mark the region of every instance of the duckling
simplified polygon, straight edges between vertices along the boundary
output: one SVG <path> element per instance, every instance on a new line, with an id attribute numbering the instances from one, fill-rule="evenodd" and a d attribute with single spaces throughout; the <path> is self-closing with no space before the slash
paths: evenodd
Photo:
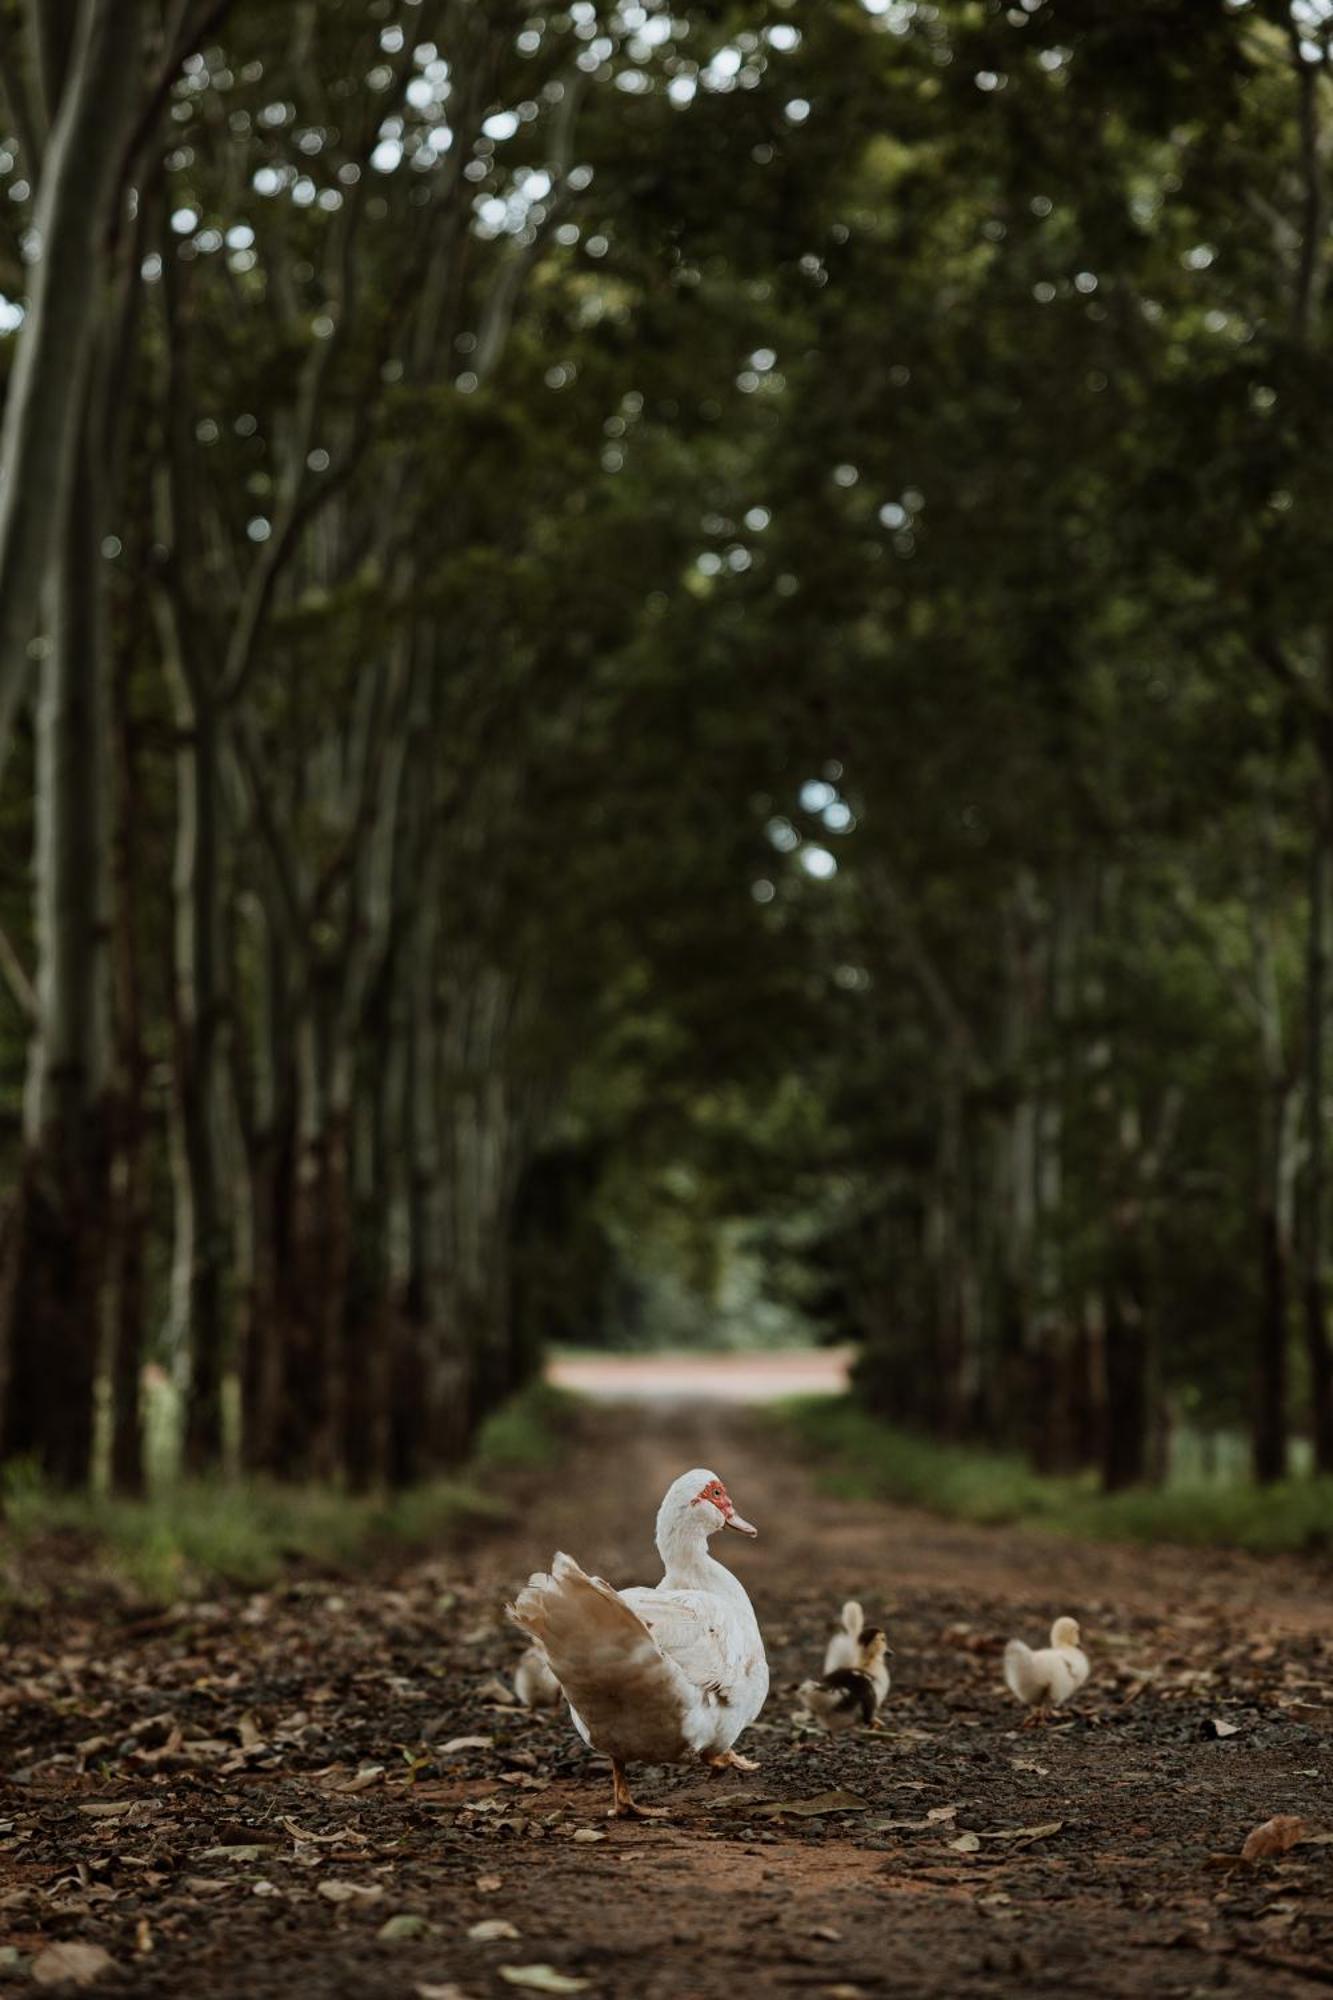
<path id="1" fill-rule="evenodd" d="M 885 1633 L 879 1628 L 866 1626 L 859 1637 L 856 1669 L 869 1678 L 875 1690 L 876 1711 L 883 1706 L 890 1688 L 890 1670 L 887 1662 L 894 1650 L 888 1645 Z"/>
<path id="2" fill-rule="evenodd" d="M 824 1672 L 826 1676 L 842 1669 L 860 1667 L 860 1643 L 864 1625 L 864 1615 L 860 1603 L 850 1599 L 843 1605 L 839 1621 L 827 1643 L 824 1661 Z"/>
<path id="3" fill-rule="evenodd" d="M 535 1646 L 529 1646 L 522 1655 L 514 1672 L 514 1690 L 520 1703 L 531 1709 L 556 1707 L 562 1699 L 562 1690 L 543 1653 Z"/>
<path id="4" fill-rule="evenodd" d="M 797 1696 L 805 1710 L 831 1734 L 859 1726 L 878 1727 L 878 1711 L 888 1692 L 890 1676 L 886 1660 L 888 1649 L 884 1633 L 876 1628 L 864 1628 L 859 1635 L 859 1665 L 837 1668 L 820 1679 L 803 1682 Z"/>
<path id="5" fill-rule="evenodd" d="M 1004 1679 L 1010 1691 L 1034 1712 L 1028 1719 L 1029 1723 L 1043 1719 L 1050 1708 L 1063 1704 L 1088 1679 L 1090 1664 L 1080 1645 L 1080 1627 L 1075 1619 L 1065 1615 L 1055 1620 L 1050 1631 L 1050 1647 L 1033 1650 L 1020 1640 L 1010 1640 L 1004 1651 Z"/>

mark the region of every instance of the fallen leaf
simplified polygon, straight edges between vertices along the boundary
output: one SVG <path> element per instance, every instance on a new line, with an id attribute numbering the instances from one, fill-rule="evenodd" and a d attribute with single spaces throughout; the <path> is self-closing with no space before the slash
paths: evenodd
<path id="1" fill-rule="evenodd" d="M 830 1925 L 821 1925 L 813 1928 L 810 1933 L 811 1938 L 831 1942 L 841 1941 L 843 1933 L 835 1927 Z"/>
<path id="2" fill-rule="evenodd" d="M 252 1711 L 247 1711 L 240 1718 L 237 1726 L 242 1748 L 247 1750 L 259 1748 L 265 1744 L 267 1740 Z"/>
<path id="3" fill-rule="evenodd" d="M 520 1932 L 512 1922 L 499 1918 L 482 1920 L 469 1927 L 467 1937 L 474 1942 L 491 1942 L 503 1940 L 515 1940 L 520 1936 Z"/>
<path id="4" fill-rule="evenodd" d="M 961 1853 L 974 1853 L 980 1850 L 981 1843 L 977 1834 L 970 1831 L 964 1831 L 955 1838 L 947 1843 L 950 1851 Z"/>
<path id="5" fill-rule="evenodd" d="M 132 1811 L 137 1801 L 133 1800 L 97 1802 L 79 1804 L 78 1811 L 86 1816 L 98 1818 L 109 1818 L 121 1816 Z"/>
<path id="6" fill-rule="evenodd" d="M 922 1831 L 937 1828 L 955 1818 L 959 1809 L 957 1805 L 931 1808 L 926 1816 L 920 1819 L 906 1819 L 880 1818 L 867 1822 L 867 1831 L 901 1830 L 906 1831 Z"/>
<path id="7" fill-rule="evenodd" d="M 438 1927 L 425 1917 L 418 1914 L 403 1912 L 390 1917 L 379 1928 L 376 1934 L 378 1939 L 388 1942 L 412 1940 L 434 1934 Z"/>
<path id="8" fill-rule="evenodd" d="M 334 1878 L 322 1881 L 317 1886 L 317 1893 L 332 1903 L 339 1905 L 360 1901 L 369 1902 L 382 1898 L 385 1892 L 382 1885 L 362 1885 Z"/>
<path id="9" fill-rule="evenodd" d="M 1208 1718 L 1201 1726 L 1201 1734 L 1210 1739 L 1224 1739 L 1240 1734 L 1240 1725 L 1228 1721 L 1222 1718 Z"/>
<path id="10" fill-rule="evenodd" d="M 989 1841 L 1020 1843 L 1028 1843 L 1036 1840 L 1050 1837 L 1062 1830 L 1064 1823 L 1057 1821 L 1024 1828 L 1006 1829 L 982 1833 L 980 1838 Z"/>
<path id="11" fill-rule="evenodd" d="M 486 1874 L 477 1877 L 475 1886 L 479 1893 L 488 1894 L 498 1891 L 502 1886 L 502 1878 L 496 1875 Z"/>
<path id="12" fill-rule="evenodd" d="M 445 1755 L 469 1749 L 487 1749 L 493 1747 L 494 1738 L 488 1735 L 474 1735 L 454 1738 L 438 1746 L 435 1755 Z"/>
<path id="13" fill-rule="evenodd" d="M 603 1841 L 608 1837 L 603 1830 L 590 1828 L 578 1828 L 573 1835 L 575 1842 L 589 1844 Z"/>
<path id="14" fill-rule="evenodd" d="M 487 1702 L 512 1707 L 517 1706 L 517 1698 L 512 1688 L 496 1677 L 491 1677 L 480 1685 L 477 1691 L 478 1698 Z"/>
<path id="15" fill-rule="evenodd" d="M 546 1993 L 565 1994 L 583 1991 L 591 1984 L 587 1979 L 568 1976 L 546 1964 L 498 1966 L 499 1976 L 510 1985 Z"/>
<path id="16" fill-rule="evenodd" d="M 423 1983 L 415 1985 L 414 1992 L 417 2000 L 469 2000 L 462 1988 L 452 1981 L 443 1983 Z"/>
<path id="17" fill-rule="evenodd" d="M 1303 1839 L 1307 1831 L 1306 1822 L 1298 1816 L 1280 1815 L 1269 1819 L 1253 1829 L 1247 1837 L 1241 1849 L 1241 1857 L 1244 1861 L 1253 1862 L 1285 1853 Z"/>
<path id="18" fill-rule="evenodd" d="M 38 1985 L 55 1985 L 67 1982 L 82 1987 L 90 1985 L 113 1967 L 114 1962 L 108 1952 L 101 1946 L 72 1942 L 50 1945 L 41 1951 L 32 1962 L 31 1976 Z"/>
<path id="19" fill-rule="evenodd" d="M 270 1852 L 265 1846 L 256 1844 L 214 1846 L 205 1850 L 202 1858 L 223 1859 L 241 1862 L 249 1862 L 264 1858 Z"/>
<path id="20" fill-rule="evenodd" d="M 856 1812 L 868 1810 L 869 1802 L 852 1792 L 840 1789 L 825 1792 L 808 1798 L 757 1805 L 754 1809 L 755 1817 L 776 1817 L 790 1815 L 801 1817 L 812 1817 L 835 1812 Z"/>
<path id="21" fill-rule="evenodd" d="M 360 1769 L 354 1777 L 339 1788 L 343 1794 L 359 1794 L 383 1782 L 386 1774 L 383 1765 L 370 1765 Z"/>

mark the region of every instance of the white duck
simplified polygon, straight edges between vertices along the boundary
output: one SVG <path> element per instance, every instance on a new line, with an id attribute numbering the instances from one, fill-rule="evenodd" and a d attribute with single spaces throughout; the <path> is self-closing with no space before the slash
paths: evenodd
<path id="1" fill-rule="evenodd" d="M 666 1572 L 660 1585 L 616 1591 L 602 1579 L 587 1575 L 569 1555 L 556 1554 L 550 1574 L 536 1573 L 508 1610 L 511 1618 L 541 1651 L 565 1694 L 573 1721 L 583 1739 L 612 1760 L 614 1817 L 660 1816 L 666 1809 L 639 1807 L 630 1796 L 623 1767 L 629 1762 L 700 1762 L 713 1767 L 758 1768 L 731 1747 L 761 1710 L 770 1681 L 762 1639 L 749 1597 L 737 1578 L 708 1554 L 708 1538 L 726 1526 L 751 1537 L 758 1532 L 738 1515 L 721 1479 L 704 1468 L 682 1474 L 667 1490 L 656 1519 L 656 1544 Z"/>
<path id="2" fill-rule="evenodd" d="M 1065 1616 L 1056 1619 L 1051 1627 L 1049 1647 L 1033 1650 L 1020 1640 L 1012 1640 L 1006 1645 L 1004 1657 L 1004 1678 L 1009 1689 L 1021 1702 L 1037 1711 L 1034 1720 L 1047 1706 L 1061 1706 L 1087 1679 L 1090 1671 L 1088 1659 L 1080 1647 L 1080 1627 L 1074 1618 Z"/>
<path id="3" fill-rule="evenodd" d="M 843 1604 L 839 1620 L 827 1642 L 823 1671 L 826 1676 L 840 1670 L 859 1670 L 861 1663 L 861 1637 L 864 1627 L 864 1614 L 861 1604 L 853 1599 Z"/>
<path id="4" fill-rule="evenodd" d="M 513 1678 L 514 1691 L 519 1703 L 532 1710 L 557 1706 L 561 1699 L 561 1690 L 543 1655 L 536 1646 L 529 1646 L 523 1653 L 516 1667 Z"/>

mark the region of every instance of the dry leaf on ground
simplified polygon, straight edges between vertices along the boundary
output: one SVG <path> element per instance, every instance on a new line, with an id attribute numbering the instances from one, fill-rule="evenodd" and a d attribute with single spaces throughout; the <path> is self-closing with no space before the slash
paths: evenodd
<path id="1" fill-rule="evenodd" d="M 1256 1826 L 1247 1837 L 1241 1850 L 1241 1859 L 1250 1862 L 1281 1855 L 1301 1841 L 1307 1830 L 1307 1822 L 1298 1816 L 1278 1815 Z"/>
<path id="2" fill-rule="evenodd" d="M 38 1954 L 31 1967 L 32 1978 L 39 1985 L 73 1984 L 81 1987 L 90 1985 L 113 1967 L 114 1962 L 108 1952 L 100 1946 L 75 1942 L 52 1944 Z"/>
<path id="3" fill-rule="evenodd" d="M 499 1976 L 509 1984 L 525 1989 L 548 1993 L 565 1994 L 583 1991 L 591 1984 L 587 1979 L 565 1975 L 545 1963 L 521 1966 L 499 1966 Z"/>

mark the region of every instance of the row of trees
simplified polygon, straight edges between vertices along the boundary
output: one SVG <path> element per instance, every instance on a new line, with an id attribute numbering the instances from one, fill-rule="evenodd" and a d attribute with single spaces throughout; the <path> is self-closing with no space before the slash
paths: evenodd
<path id="1" fill-rule="evenodd" d="M 0 1451 L 72 1486 L 89 1478 L 103 1381 L 114 1482 L 142 1481 L 141 1364 L 165 1358 L 183 1387 L 186 1463 L 219 1462 L 234 1382 L 244 1463 L 282 1476 L 406 1480 L 454 1457 L 551 1336 L 615 1332 L 656 1243 L 766 1243 L 772 1288 L 865 1344 L 864 1391 L 902 1420 L 1027 1445 L 1043 1463 L 1100 1462 L 1111 1485 L 1158 1470 L 1169 1413 L 1252 1425 L 1258 1474 L 1282 1473 L 1295 1423 L 1333 1470 L 1324 1127 L 1333 709 L 1326 598 L 1329 26 L 1320 0 L 1252 0 L 1204 20 L 1181 0 L 913 5 L 910 0 L 531 8 L 471 0 L 37 0 L 3 9 L 0 276 L 10 328 L 0 496 L 1 1030 L 11 1186 L 0 1263 Z"/>

